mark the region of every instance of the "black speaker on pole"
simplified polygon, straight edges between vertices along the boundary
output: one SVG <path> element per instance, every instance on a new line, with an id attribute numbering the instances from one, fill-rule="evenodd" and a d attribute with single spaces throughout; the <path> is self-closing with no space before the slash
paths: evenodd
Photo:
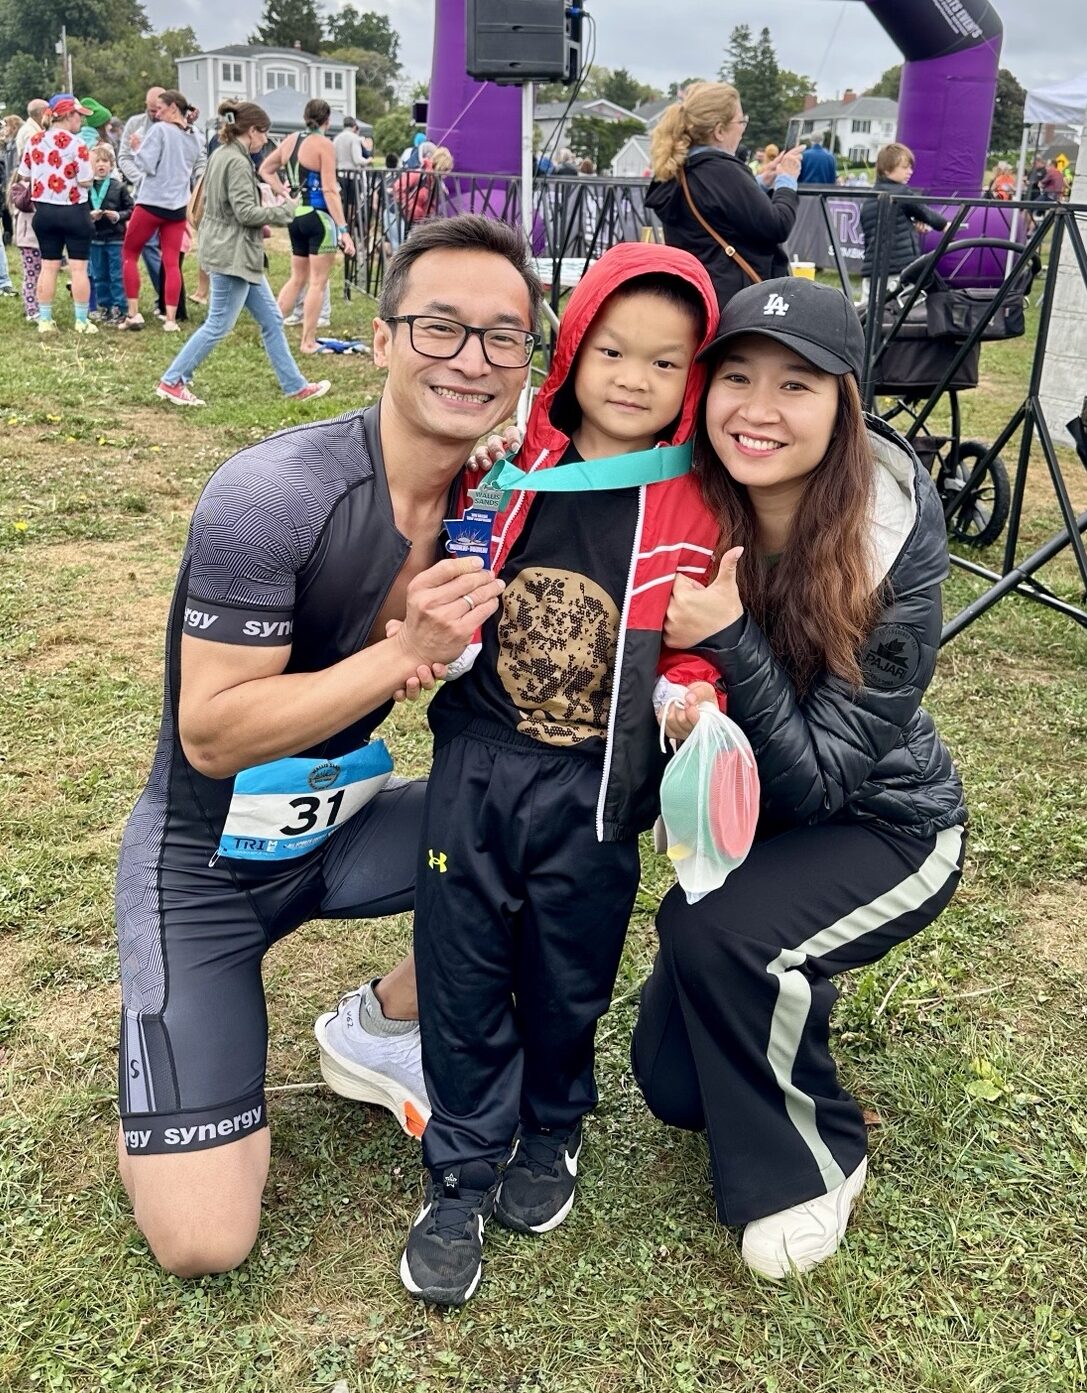
<path id="1" fill-rule="evenodd" d="M 475 79 L 503 83 L 574 81 L 580 66 L 580 34 L 582 5 L 569 5 L 565 0 L 466 0 L 466 71 Z"/>

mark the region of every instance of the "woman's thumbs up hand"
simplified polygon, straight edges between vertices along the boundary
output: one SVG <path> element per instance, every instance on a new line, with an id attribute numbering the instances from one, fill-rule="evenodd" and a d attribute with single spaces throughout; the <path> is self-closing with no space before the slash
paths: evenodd
<path id="1" fill-rule="evenodd" d="M 704 586 L 679 573 L 675 578 L 663 629 L 663 638 L 668 647 L 680 651 L 692 649 L 739 618 L 744 612 L 737 585 L 736 574 L 743 547 L 734 547 L 722 556 L 716 577 Z"/>

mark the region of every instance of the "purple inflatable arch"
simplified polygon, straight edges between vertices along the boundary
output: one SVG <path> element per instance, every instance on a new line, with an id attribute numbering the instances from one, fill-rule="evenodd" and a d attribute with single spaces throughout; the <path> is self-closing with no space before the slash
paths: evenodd
<path id="1" fill-rule="evenodd" d="M 912 182 L 931 195 L 978 196 L 983 184 L 996 91 L 1003 30 L 1001 22 L 989 0 L 867 0 L 868 8 L 903 54 L 904 62 L 899 101 L 898 139 L 913 150 L 917 161 Z"/>
<path id="2" fill-rule="evenodd" d="M 457 171 L 515 175 L 519 173 L 521 153 L 521 97 L 519 87 L 477 82 L 466 73 L 466 25 L 465 0 L 435 0 L 434 39 L 427 128 L 428 138 L 451 149 Z"/>

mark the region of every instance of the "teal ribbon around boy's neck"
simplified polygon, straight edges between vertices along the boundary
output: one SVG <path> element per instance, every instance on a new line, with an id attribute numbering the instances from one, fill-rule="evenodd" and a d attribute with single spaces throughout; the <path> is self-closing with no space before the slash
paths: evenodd
<path id="1" fill-rule="evenodd" d="M 526 472 L 515 466 L 507 456 L 497 461 L 481 485 L 501 490 L 505 494 L 516 491 L 570 493 L 613 490 L 656 483 L 680 477 L 690 472 L 692 464 L 692 443 L 681 444 L 588 460 L 573 461 L 564 465 L 534 472 Z"/>

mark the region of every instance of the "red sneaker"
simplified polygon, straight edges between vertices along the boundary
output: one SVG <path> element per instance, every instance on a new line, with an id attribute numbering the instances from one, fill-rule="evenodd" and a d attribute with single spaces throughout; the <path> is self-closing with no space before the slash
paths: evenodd
<path id="1" fill-rule="evenodd" d="M 302 401 L 319 398 L 325 395 L 331 388 L 331 380 L 322 380 L 315 383 L 309 383 L 297 392 L 290 395 L 291 399 Z"/>
<path id="2" fill-rule="evenodd" d="M 204 401 L 196 396 L 184 382 L 169 384 L 161 380 L 155 390 L 155 395 L 162 399 L 171 401 L 178 405 L 196 407 L 201 407 L 207 405 Z"/>

